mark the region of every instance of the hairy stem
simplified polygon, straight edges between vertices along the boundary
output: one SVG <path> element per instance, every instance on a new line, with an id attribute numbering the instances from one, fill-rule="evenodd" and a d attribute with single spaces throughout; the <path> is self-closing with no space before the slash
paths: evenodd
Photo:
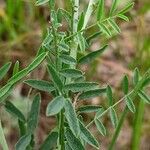
<path id="1" fill-rule="evenodd" d="M 0 119 L 0 143 L 3 149 L 4 150 L 9 150 L 8 147 L 5 137 L 2 126 L 1 121 Z"/>

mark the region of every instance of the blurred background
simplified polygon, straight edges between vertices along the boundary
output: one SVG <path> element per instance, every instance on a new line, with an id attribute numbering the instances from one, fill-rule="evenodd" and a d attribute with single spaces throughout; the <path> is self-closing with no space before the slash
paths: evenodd
<path id="1" fill-rule="evenodd" d="M 94 50 L 104 43 L 110 43 L 107 51 L 97 61 L 93 62 L 91 66 L 85 66 L 81 69 L 86 72 L 87 79 L 97 81 L 102 85 L 110 84 L 113 88 L 114 95 L 116 102 L 122 95 L 120 88 L 120 83 L 124 74 L 128 74 L 131 80 L 133 68 L 138 67 L 143 74 L 150 66 L 150 0 L 135 0 L 135 5 L 128 15 L 130 19 L 130 22 L 119 22 L 122 32 L 120 35 L 116 35 L 109 39 L 103 36 L 93 41 L 92 45 L 90 50 Z M 45 35 L 46 29 L 49 25 L 49 10 L 48 6 L 36 7 L 34 0 L 0 0 L 0 66 L 9 61 L 15 62 L 19 59 L 22 69 L 29 64 L 36 54 Z M 136 102 L 139 111 L 135 115 L 140 119 L 135 119 L 134 114 L 128 114 L 116 145 L 116 150 L 133 150 L 132 145 L 137 143 L 137 149 L 142 150 L 150 150 L 150 106 L 144 106 L 144 104 L 140 104 L 140 98 Z M 38 91 L 32 90 L 30 96 L 29 94 L 30 88 L 26 85 L 22 84 L 18 84 L 9 98 L 16 106 L 26 114 L 27 114 L 31 102 L 32 96 Z M 45 118 L 45 110 L 47 103 L 51 100 L 51 96 L 41 92 L 42 96 L 42 102 L 40 120 L 39 126 L 37 130 L 37 143 L 41 144 L 47 134 L 55 125 L 55 118 Z M 17 121 L 11 116 L 0 106 L 0 115 L 4 128 L 5 133 L 9 143 L 10 149 L 14 150 L 14 145 L 18 139 L 19 133 L 17 127 Z M 108 144 L 111 140 L 111 136 L 114 131 L 108 118 L 106 115 L 103 119 L 104 124 L 108 130 L 108 136 L 103 137 L 96 131 L 94 125 L 91 129 L 101 143 L 101 149 L 103 150 L 107 149 Z M 28 76 L 31 78 L 42 79 L 47 79 L 46 69 L 41 66 Z M 68 0 L 62 0 L 60 1 L 56 1 L 58 7 L 68 8 Z M 104 100 L 106 98 L 97 98 L 90 101 L 92 103 L 105 105 Z M 1 83 L 1 86 L 6 84 L 7 80 L 13 74 L 11 69 L 9 73 Z M 88 0 L 83 0 L 81 3 L 81 9 L 85 9 L 87 5 Z M 85 115 L 84 114 L 85 121 L 89 122 L 94 114 Z M 135 122 L 139 123 L 139 130 L 141 127 L 141 132 L 135 134 L 136 127 L 135 126 Z M 117 111 L 118 115 L 123 109 L 123 104 L 120 104 Z M 106 9 L 110 7 L 111 2 L 110 0 L 106 0 Z M 120 1 L 120 5 L 124 5 L 125 1 Z M 136 136 L 140 137 L 135 140 Z M 93 150 L 90 146 L 89 149 Z"/>

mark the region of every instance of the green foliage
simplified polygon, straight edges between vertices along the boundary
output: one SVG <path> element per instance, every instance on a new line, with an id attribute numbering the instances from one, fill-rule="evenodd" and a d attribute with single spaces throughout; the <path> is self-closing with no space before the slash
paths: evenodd
<path id="1" fill-rule="evenodd" d="M 54 131 L 50 133 L 47 137 L 43 143 L 40 148 L 40 150 L 46 150 L 54 148 L 54 146 L 56 146 L 58 135 L 58 133 Z"/>
<path id="2" fill-rule="evenodd" d="M 63 96 L 57 96 L 59 97 L 55 97 L 48 105 L 46 111 L 46 116 L 51 116 L 56 114 L 59 113 L 64 106 L 65 104 L 65 100 Z"/>
<path id="3" fill-rule="evenodd" d="M 78 62 L 78 63 L 83 64 L 89 63 L 95 59 L 96 58 L 100 56 L 105 50 L 107 46 L 106 44 L 105 46 L 98 50 L 90 53 L 85 56 L 80 58 Z"/>
<path id="4" fill-rule="evenodd" d="M 128 92 L 128 88 L 129 87 L 128 83 L 129 85 L 128 81 L 128 77 L 126 76 L 124 76 L 122 83 L 122 87 L 124 94 L 127 94 Z"/>
<path id="5" fill-rule="evenodd" d="M 82 76 L 83 76 L 83 74 L 80 70 L 74 69 L 64 69 L 59 72 L 65 77 L 74 78 L 78 78 Z"/>
<path id="6" fill-rule="evenodd" d="M 135 112 L 135 108 L 134 104 L 132 100 L 129 96 L 126 96 L 125 100 L 126 104 L 130 111 L 134 113 Z"/>
<path id="7" fill-rule="evenodd" d="M 4 66 L 3 65 L 0 69 L 0 80 L 4 79 L 3 78 L 7 73 L 11 66 L 11 62 L 6 63 Z"/>
<path id="8" fill-rule="evenodd" d="M 72 150 L 80 150 L 78 149 L 82 150 L 85 150 L 82 144 L 79 139 L 75 137 L 75 136 L 71 131 L 69 128 L 67 128 L 65 134 L 67 142 L 69 146 Z"/>
<path id="9" fill-rule="evenodd" d="M 25 122 L 26 120 L 24 116 L 20 110 L 15 106 L 14 105 L 14 104 L 9 101 L 6 101 L 5 108 L 10 114 L 16 116 L 20 121 Z"/>
<path id="10" fill-rule="evenodd" d="M 31 109 L 29 113 L 29 115 L 27 121 L 27 130 L 28 134 L 34 133 L 35 130 L 38 124 L 40 109 L 41 98 L 40 94 L 37 94 L 34 98 L 32 104 Z"/>
<path id="11" fill-rule="evenodd" d="M 119 101 L 114 100 L 112 89 L 109 85 L 106 87 L 101 87 L 98 83 L 86 80 L 85 74 L 81 70 L 79 66 L 84 64 L 88 64 L 100 57 L 107 48 L 107 44 L 95 51 L 86 53 L 86 49 L 90 49 L 91 40 L 102 34 L 105 34 L 110 37 L 121 32 L 119 25 L 117 23 L 118 18 L 127 21 L 129 20 L 126 14 L 133 6 L 132 2 L 128 3 L 126 6 L 119 10 L 118 9 L 119 0 L 112 0 L 112 4 L 109 10 L 105 12 L 105 0 L 99 0 L 97 1 L 91 0 L 86 11 L 81 13 L 79 11 L 79 1 L 77 0 L 71 1 L 70 9 L 64 9 L 55 7 L 55 0 L 37 0 L 36 3 L 37 6 L 49 3 L 51 20 L 50 19 L 51 24 L 35 58 L 27 67 L 21 70 L 17 60 L 14 66 L 12 77 L 8 80 L 7 84 L 0 88 L 0 102 L 4 102 L 5 108 L 9 113 L 17 118 L 20 131 L 20 138 L 15 146 L 16 150 L 35 149 L 35 132 L 38 125 L 40 110 L 41 97 L 38 93 L 34 98 L 28 116 L 25 116 L 14 104 L 9 101 L 5 101 L 16 84 L 17 83 L 29 74 L 45 60 L 48 74 L 50 78 L 51 82 L 43 80 L 33 79 L 29 79 L 24 81 L 29 87 L 52 94 L 53 98 L 48 104 L 46 110 L 46 116 L 48 117 L 55 116 L 57 119 L 56 126 L 45 139 L 39 149 L 44 150 L 50 149 L 71 150 L 86 150 L 87 143 L 96 149 L 99 149 L 99 143 L 88 128 L 94 123 L 99 132 L 104 136 L 105 136 L 107 132 L 101 118 L 107 113 L 109 113 L 109 117 L 112 124 L 116 131 L 112 143 L 115 143 L 116 140 L 123 122 L 126 111 L 119 120 L 115 109 L 121 102 L 125 102 L 127 108 L 132 112 L 135 112 L 136 108 L 133 102 L 137 95 L 141 97 L 145 102 L 150 103 L 150 98 L 145 92 L 146 87 L 149 83 L 150 79 L 150 69 L 142 76 L 140 76 L 138 69 L 135 69 L 133 77 L 133 88 L 130 92 L 128 77 L 125 75 L 122 82 L 122 88 L 124 95 Z M 88 100 L 103 95 L 107 95 L 108 103 L 105 108 L 100 105 L 80 105 L 79 100 Z M 0 79 L 3 79 L 9 70 L 11 63 L 7 63 L 0 68 Z M 94 116 L 86 126 L 82 118 L 82 113 L 93 113 Z M 96 12 L 96 22 L 88 26 L 89 19 L 94 12 Z M 63 26 L 64 21 L 67 23 L 68 27 L 67 31 L 61 31 L 59 27 Z M 99 27 L 96 31 L 87 37 L 86 36 L 89 29 Z M 6 141 L 3 135 L 2 127 L 0 127 L 0 136 L 2 136 L 4 141 Z M 1 142 L 2 147 L 7 147 L 7 142 Z"/>
<path id="12" fill-rule="evenodd" d="M 116 128 L 118 124 L 118 120 L 116 112 L 114 108 L 110 108 L 110 109 L 109 113 L 112 124 L 115 128 Z"/>
<path id="13" fill-rule="evenodd" d="M 51 76 L 52 80 L 54 83 L 54 84 L 57 88 L 57 89 L 61 91 L 63 87 L 63 84 L 56 70 L 55 71 L 55 67 L 54 69 L 51 65 L 48 65 L 48 71 Z"/>
<path id="14" fill-rule="evenodd" d="M 106 129 L 102 122 L 100 120 L 96 119 L 95 118 L 95 123 L 98 130 L 103 136 L 106 136 Z"/>
<path id="15" fill-rule="evenodd" d="M 31 139 L 31 135 L 29 134 L 22 136 L 22 138 L 20 138 L 20 140 L 16 143 L 15 148 L 17 150 L 26 150 L 27 146 L 30 144 Z"/>
<path id="16" fill-rule="evenodd" d="M 28 79 L 30 80 L 26 80 L 23 82 L 34 88 L 42 91 L 49 92 L 56 90 L 55 89 L 53 84 L 47 81 L 41 80 Z"/>
<path id="17" fill-rule="evenodd" d="M 101 107 L 102 106 L 92 105 L 85 105 L 87 106 L 82 106 L 77 109 L 78 113 L 86 113 L 97 112 Z"/>
<path id="18" fill-rule="evenodd" d="M 67 99 L 65 103 L 65 115 L 68 122 L 70 128 L 73 134 L 77 137 L 78 136 L 80 131 L 79 124 L 76 113 L 75 114 L 75 110 L 71 102 L 69 102 L 71 101 Z"/>
<path id="19" fill-rule="evenodd" d="M 91 133 L 84 125 L 84 123 L 83 125 L 80 121 L 79 124 L 80 122 L 80 128 L 81 132 L 80 135 L 82 139 L 90 145 L 96 148 L 97 149 L 99 149 L 99 144 L 95 138 Z"/>
<path id="20" fill-rule="evenodd" d="M 66 91 L 70 91 L 69 90 L 73 92 L 79 92 L 88 91 L 93 89 L 97 89 L 98 88 L 98 84 L 94 82 L 82 82 L 80 83 L 71 83 L 64 86 L 64 88 Z"/>
<path id="21" fill-rule="evenodd" d="M 83 93 L 79 95 L 78 99 L 80 100 L 84 100 L 87 99 L 85 100 L 89 99 L 100 96 L 101 95 L 105 93 L 106 93 L 106 88 L 98 88 L 98 89 L 86 91 L 85 92 L 81 92 Z"/>

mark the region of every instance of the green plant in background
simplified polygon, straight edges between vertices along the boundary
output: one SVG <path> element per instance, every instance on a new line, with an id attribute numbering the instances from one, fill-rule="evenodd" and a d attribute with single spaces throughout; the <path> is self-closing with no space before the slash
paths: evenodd
<path id="1" fill-rule="evenodd" d="M 18 81 L 25 77 L 37 67 L 45 60 L 48 73 L 50 77 L 51 81 L 38 80 L 32 79 L 25 80 L 24 82 L 33 88 L 53 94 L 53 100 L 48 105 L 46 111 L 46 117 L 56 116 L 57 120 L 56 126 L 48 135 L 42 145 L 38 145 L 38 149 L 43 150 L 53 149 L 64 150 L 85 150 L 87 143 L 96 149 L 100 149 L 100 145 L 90 130 L 90 125 L 95 124 L 99 132 L 104 136 L 107 134 L 106 129 L 101 118 L 107 113 L 109 114 L 111 122 L 115 129 L 114 135 L 110 144 L 109 149 L 113 149 L 115 143 L 121 129 L 125 117 L 129 109 L 133 114 L 136 110 L 133 101 L 139 95 L 145 102 L 150 103 L 150 100 L 144 91 L 150 79 L 150 69 L 140 78 L 138 69 L 135 69 L 134 73 L 132 90 L 129 90 L 129 83 L 127 75 L 123 78 L 122 87 L 124 95 L 121 99 L 115 102 L 113 98 L 112 90 L 110 86 L 102 87 L 96 82 L 86 81 L 85 74 L 79 69 L 79 65 L 88 64 L 98 57 L 107 49 L 107 45 L 102 46 L 101 48 L 93 52 L 87 54 L 85 50 L 90 48 L 89 40 L 100 34 L 105 35 L 109 37 L 115 33 L 120 33 L 120 29 L 116 22 L 117 17 L 126 21 L 130 19 L 124 14 L 129 11 L 133 7 L 133 3 L 128 3 L 125 7 L 120 10 L 117 9 L 118 4 L 118 0 L 113 0 L 109 12 L 105 13 L 105 7 L 104 0 L 90 0 L 87 9 L 84 14 L 79 12 L 79 0 L 70 0 L 70 9 L 66 10 L 59 8 L 56 9 L 54 0 L 38 0 L 35 5 L 42 5 L 48 3 L 51 11 L 50 14 L 50 26 L 47 30 L 47 34 L 42 44 L 34 61 L 23 70 L 19 71 L 19 63 L 16 61 L 12 77 L 8 80 L 7 84 L 0 89 L 0 102 L 10 114 L 16 116 L 20 132 L 20 138 L 15 146 L 15 150 L 35 149 L 36 144 L 35 137 L 35 130 L 38 124 L 38 120 L 41 100 L 40 94 L 38 94 L 34 97 L 30 111 L 28 116 L 25 116 L 16 106 L 6 99 L 9 95 L 12 89 Z M 77 106 L 78 102 L 101 96 L 102 94 L 106 95 L 108 100 L 108 106 L 105 108 L 99 105 L 87 105 Z M 95 117 L 87 124 L 85 124 L 82 117 L 82 113 L 89 113 L 91 112 L 95 112 Z M 115 107 L 122 102 L 124 102 L 126 106 L 120 118 L 118 119 Z M 2 126 L 0 125 L 1 146 L 5 150 L 9 149 L 8 148 L 3 132 Z M 8 71 L 11 64 L 8 63 L 0 69 L 0 75 L 1 79 Z M 86 32 L 93 27 L 98 27 L 98 32 L 94 33 L 90 38 L 86 38 Z M 92 14 L 97 16 L 94 24 L 87 26 Z M 64 20 L 68 23 L 68 31 L 63 31 L 61 30 Z"/>

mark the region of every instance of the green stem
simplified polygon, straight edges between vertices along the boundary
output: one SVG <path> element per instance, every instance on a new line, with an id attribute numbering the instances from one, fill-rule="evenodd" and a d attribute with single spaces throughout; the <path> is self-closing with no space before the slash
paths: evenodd
<path id="1" fill-rule="evenodd" d="M 136 112 L 134 121 L 133 126 L 132 142 L 132 150 L 138 150 L 139 148 L 140 143 L 140 139 L 141 135 L 140 137 L 141 131 L 142 123 L 144 112 L 144 108 L 145 104 L 144 101 L 140 100 L 138 106 L 138 108 Z"/>
<path id="2" fill-rule="evenodd" d="M 77 33 L 78 19 L 78 17 L 79 13 L 78 15 L 79 11 L 79 0 L 75 0 L 74 3 L 73 9 L 74 8 L 73 12 L 73 16 L 72 29 L 73 34 Z M 77 53 L 78 44 L 76 36 L 73 36 L 72 43 L 71 42 L 71 47 L 70 56 L 74 58 L 75 59 L 76 59 Z M 75 65 L 71 65 L 71 68 L 75 68 L 76 66 Z"/>
<path id="3" fill-rule="evenodd" d="M 0 119 L 0 143 L 3 149 L 4 150 L 9 150 L 8 147 L 5 137 L 2 126 L 1 121 Z"/>
<path id="4" fill-rule="evenodd" d="M 60 113 L 59 122 L 59 145 L 61 145 L 61 150 L 64 150 L 65 149 L 64 136 L 64 111 L 63 109 Z"/>
<path id="5" fill-rule="evenodd" d="M 111 142 L 109 146 L 108 150 L 113 150 L 115 144 L 121 130 L 121 128 L 123 124 L 123 122 L 128 111 L 128 110 L 127 106 L 126 106 L 122 114 L 120 120 L 119 118 L 119 122 L 114 134 Z"/>

